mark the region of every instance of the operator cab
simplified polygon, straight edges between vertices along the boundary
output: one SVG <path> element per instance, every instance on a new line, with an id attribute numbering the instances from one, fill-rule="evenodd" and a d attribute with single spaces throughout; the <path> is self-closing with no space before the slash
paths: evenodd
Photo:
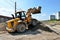
<path id="1" fill-rule="evenodd" d="M 24 20 L 26 18 L 25 13 L 25 11 L 18 11 L 20 12 L 16 12 L 15 15 L 16 18 L 21 18 L 19 19 Z"/>

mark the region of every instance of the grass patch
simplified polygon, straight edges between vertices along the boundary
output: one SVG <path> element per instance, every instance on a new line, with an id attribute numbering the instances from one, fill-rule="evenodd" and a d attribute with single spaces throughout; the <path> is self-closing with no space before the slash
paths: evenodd
<path id="1" fill-rule="evenodd" d="M 44 21 L 43 22 L 43 23 L 50 24 L 56 24 L 60 25 L 60 20 L 46 20 Z"/>

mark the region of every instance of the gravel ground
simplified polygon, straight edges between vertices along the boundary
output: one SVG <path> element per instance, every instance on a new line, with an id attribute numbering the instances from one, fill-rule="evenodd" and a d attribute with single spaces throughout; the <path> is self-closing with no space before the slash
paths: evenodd
<path id="1" fill-rule="evenodd" d="M 45 28 L 45 24 L 42 24 L 37 26 L 38 28 L 33 29 L 35 30 L 28 30 L 27 32 L 23 33 L 14 33 L 10 34 L 6 31 L 0 31 L 0 40 L 60 40 L 60 35 L 59 35 L 55 33 L 50 29 L 46 27 Z M 60 25 L 55 25 L 53 26 L 49 25 L 56 30 L 56 31 L 60 33 Z M 42 25 L 43 25 L 43 26 L 42 27 Z"/>
<path id="2" fill-rule="evenodd" d="M 10 34 L 6 32 L 2 34 L 0 34 L 0 40 L 60 40 L 60 35 L 54 34 L 56 33 L 50 32 L 43 31 L 40 33 L 35 34 L 32 32 L 29 33 L 31 34 L 23 33 L 24 34 L 17 33 L 14 35 Z"/>

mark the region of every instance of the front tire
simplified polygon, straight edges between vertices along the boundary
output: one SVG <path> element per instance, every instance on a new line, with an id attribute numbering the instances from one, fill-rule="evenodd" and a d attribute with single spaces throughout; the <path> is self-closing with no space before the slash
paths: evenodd
<path id="1" fill-rule="evenodd" d="M 34 26 L 35 26 L 39 23 L 38 22 L 36 19 L 32 19 L 31 25 L 32 24 Z"/>

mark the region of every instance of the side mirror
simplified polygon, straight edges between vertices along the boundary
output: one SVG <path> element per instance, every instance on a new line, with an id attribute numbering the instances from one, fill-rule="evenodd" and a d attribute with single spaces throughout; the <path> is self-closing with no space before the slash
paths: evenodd
<path id="1" fill-rule="evenodd" d="M 12 14 L 11 14 L 13 19 L 14 19 L 14 15 Z"/>

